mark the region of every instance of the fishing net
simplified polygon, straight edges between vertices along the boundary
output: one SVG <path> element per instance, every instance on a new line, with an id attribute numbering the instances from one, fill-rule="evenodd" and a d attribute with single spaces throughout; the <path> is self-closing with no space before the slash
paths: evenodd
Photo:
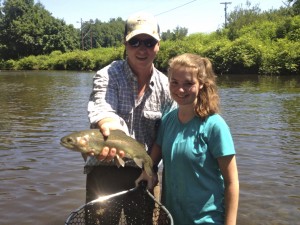
<path id="1" fill-rule="evenodd" d="M 171 215 L 165 207 L 155 199 L 153 195 L 147 190 L 145 184 L 142 184 L 137 187 L 129 190 L 106 196 L 101 197 L 86 204 L 71 213 L 67 219 L 64 225 L 173 225 L 173 220 Z"/>

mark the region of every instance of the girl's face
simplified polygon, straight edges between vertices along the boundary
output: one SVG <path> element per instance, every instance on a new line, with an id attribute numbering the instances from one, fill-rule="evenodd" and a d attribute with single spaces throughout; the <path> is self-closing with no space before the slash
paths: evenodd
<path id="1" fill-rule="evenodd" d="M 196 104 L 199 91 L 202 87 L 202 85 L 200 86 L 199 82 L 196 77 L 192 72 L 194 70 L 179 67 L 179 68 L 174 69 L 171 75 L 170 80 L 170 91 L 172 98 L 176 101 L 179 106 L 182 105 L 190 105 L 194 106 Z"/>

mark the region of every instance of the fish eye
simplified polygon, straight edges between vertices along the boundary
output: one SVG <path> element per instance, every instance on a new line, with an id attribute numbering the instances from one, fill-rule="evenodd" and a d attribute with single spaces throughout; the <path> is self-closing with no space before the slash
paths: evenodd
<path id="1" fill-rule="evenodd" d="M 73 139 L 70 137 L 66 139 L 67 143 L 73 143 Z"/>

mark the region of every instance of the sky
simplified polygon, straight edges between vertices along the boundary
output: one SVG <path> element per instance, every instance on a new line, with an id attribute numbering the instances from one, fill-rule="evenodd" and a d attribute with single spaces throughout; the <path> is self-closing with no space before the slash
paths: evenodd
<path id="1" fill-rule="evenodd" d="M 35 0 L 35 3 L 39 2 L 44 5 L 45 9 L 51 13 L 53 17 L 64 20 L 68 24 L 73 24 L 75 28 L 80 28 L 80 21 L 86 21 L 98 19 L 103 22 L 107 22 L 111 19 L 120 17 L 125 21 L 129 15 L 141 11 L 146 11 L 156 16 L 160 27 L 161 32 L 172 31 L 177 27 L 187 28 L 189 34 L 198 32 L 205 33 L 209 33 L 223 27 L 225 20 L 225 4 L 220 3 L 230 2 L 227 5 L 227 14 L 234 10 L 238 6 L 242 6 L 246 8 L 246 0 Z M 249 0 L 251 7 L 256 5 L 263 11 L 271 9 L 277 9 L 284 5 L 283 0 Z"/>

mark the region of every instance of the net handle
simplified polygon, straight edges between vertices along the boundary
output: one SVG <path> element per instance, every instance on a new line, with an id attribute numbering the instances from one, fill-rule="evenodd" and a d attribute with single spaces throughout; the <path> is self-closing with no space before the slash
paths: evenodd
<path id="1" fill-rule="evenodd" d="M 121 191 L 113 194 L 102 196 L 101 196 L 96 199 L 91 201 L 92 202 L 86 203 L 89 204 L 93 204 L 97 202 L 102 202 L 109 199 L 113 197 L 119 196 L 125 194 L 129 192 L 135 191 L 135 190 L 140 188 L 144 190 L 146 190 L 147 185 L 147 181 L 143 180 L 139 182 L 138 186 L 135 187 L 128 190 Z"/>
<path id="2" fill-rule="evenodd" d="M 153 199 L 155 203 L 159 205 L 160 207 L 161 208 L 165 211 L 168 216 L 170 220 L 170 225 L 173 225 L 174 223 L 173 218 L 171 214 L 164 205 L 155 199 L 155 197 L 147 190 L 146 189 L 147 194 Z M 146 185 L 147 187 L 147 183 L 146 181 Z"/>

